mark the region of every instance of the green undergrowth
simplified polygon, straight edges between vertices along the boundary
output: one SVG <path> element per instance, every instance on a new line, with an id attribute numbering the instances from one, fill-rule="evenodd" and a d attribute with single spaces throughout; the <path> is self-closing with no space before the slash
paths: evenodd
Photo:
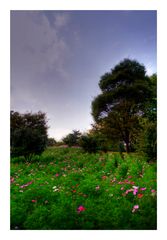
<path id="1" fill-rule="evenodd" d="M 31 162 L 25 162 L 23 158 L 15 158 L 11 159 L 11 229 L 47 230 L 58 229 L 104 230 L 125 229 L 133 230 L 138 229 L 156 229 L 156 168 L 156 164 L 149 164 L 141 157 L 134 154 L 125 155 L 123 160 L 118 153 L 99 153 L 93 154 L 83 153 L 81 149 L 65 148 L 48 148 L 41 156 L 34 157 Z M 137 190 L 136 195 L 134 191 L 135 187 Z M 137 206 L 135 210 L 133 206 Z"/>

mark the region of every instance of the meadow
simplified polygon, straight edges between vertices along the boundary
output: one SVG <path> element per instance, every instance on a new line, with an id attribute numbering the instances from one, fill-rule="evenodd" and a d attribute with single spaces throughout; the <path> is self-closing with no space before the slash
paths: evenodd
<path id="1" fill-rule="evenodd" d="M 24 158 L 11 158 L 11 230 L 138 230 L 153 230 L 157 228 L 157 217 L 156 174 L 156 163 L 149 163 L 141 156 L 134 153 L 128 154 L 124 154 L 124 159 L 117 153 L 107 152 L 109 153 L 84 153 L 82 149 L 72 148 L 59 148 L 53 147 L 48 149 L 40 156 L 35 156 L 31 162 L 25 162 Z"/>

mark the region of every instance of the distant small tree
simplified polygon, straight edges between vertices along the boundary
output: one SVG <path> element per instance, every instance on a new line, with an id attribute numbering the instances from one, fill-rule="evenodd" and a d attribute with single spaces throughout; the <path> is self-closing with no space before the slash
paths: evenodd
<path id="1" fill-rule="evenodd" d="M 78 141 L 81 135 L 80 131 L 76 130 L 73 130 L 73 132 L 69 134 L 65 137 L 62 139 L 64 143 L 68 145 L 69 147 L 73 146 L 78 145 Z"/>
<path id="2" fill-rule="evenodd" d="M 46 114 L 41 112 L 36 113 L 32 114 L 32 113 L 21 114 L 17 112 L 11 111 L 11 156 L 13 157 L 20 156 L 24 156 L 26 160 L 31 160 L 32 156 L 35 155 L 40 155 L 45 149 L 47 145 L 47 129 L 48 129 L 47 125 Z"/>
<path id="3" fill-rule="evenodd" d="M 52 146 L 56 145 L 57 142 L 56 141 L 54 138 L 48 138 L 47 141 L 47 146 Z"/>

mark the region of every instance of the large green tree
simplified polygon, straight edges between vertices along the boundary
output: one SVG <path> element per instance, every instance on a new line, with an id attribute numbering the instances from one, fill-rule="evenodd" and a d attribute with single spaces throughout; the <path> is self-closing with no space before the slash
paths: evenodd
<path id="1" fill-rule="evenodd" d="M 144 114 L 146 110 L 146 106 L 149 102 L 152 97 L 152 93 L 151 84 L 150 78 L 146 75 L 146 71 L 145 67 L 136 60 L 125 59 L 118 64 L 109 72 L 105 73 L 100 79 L 99 86 L 102 92 L 93 100 L 92 105 L 92 114 L 96 123 L 104 122 L 103 123 L 111 137 L 119 140 L 124 141 L 126 147 L 126 151 L 129 152 L 132 144 L 137 133 L 139 128 L 139 118 Z"/>
<path id="2" fill-rule="evenodd" d="M 31 159 L 33 155 L 39 155 L 43 152 L 47 145 L 47 122 L 45 113 L 40 112 L 32 114 L 32 113 L 21 114 L 17 112 L 11 111 L 11 156 L 23 156 L 27 159 L 25 160 L 29 160 Z"/>

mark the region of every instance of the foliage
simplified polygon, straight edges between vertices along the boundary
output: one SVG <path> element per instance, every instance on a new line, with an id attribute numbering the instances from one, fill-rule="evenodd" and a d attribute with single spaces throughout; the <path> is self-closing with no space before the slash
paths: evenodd
<path id="1" fill-rule="evenodd" d="M 55 146 L 57 142 L 56 141 L 54 138 L 48 138 L 47 141 L 47 146 Z"/>
<path id="2" fill-rule="evenodd" d="M 140 130 L 137 138 L 136 139 L 136 143 L 135 143 L 137 151 L 144 154 L 147 157 L 148 161 L 151 160 L 156 160 L 157 156 L 157 89 L 157 76 L 158 75 L 154 74 L 150 77 L 152 93 L 152 98 L 150 98 L 150 101 L 146 104 L 145 105 L 145 109 L 144 114 L 142 118 L 140 118 L 140 125 L 141 129 Z"/>
<path id="3" fill-rule="evenodd" d="M 134 138 L 136 137 L 137 131 L 139 127 L 139 116 L 143 114 L 145 109 L 146 103 L 149 102 L 152 96 L 152 92 L 150 78 L 146 76 L 146 71 L 144 66 L 134 60 L 125 59 L 113 68 L 110 72 L 104 74 L 101 78 L 99 85 L 102 93 L 95 98 L 92 103 L 92 114 L 96 122 L 103 122 L 107 131 L 110 132 L 110 138 L 116 138 L 125 142 L 126 146 L 126 151 L 129 152 Z"/>
<path id="4" fill-rule="evenodd" d="M 98 140 L 95 136 L 87 135 L 82 135 L 80 139 L 79 145 L 82 147 L 84 151 L 91 153 L 96 153 L 98 150 L 98 145 L 99 141 Z"/>
<path id="5" fill-rule="evenodd" d="M 65 137 L 63 138 L 63 142 L 69 146 L 69 147 L 73 146 L 78 145 L 78 142 L 81 135 L 80 131 L 74 130 L 73 131 L 73 132 L 69 134 Z"/>
<path id="6" fill-rule="evenodd" d="M 157 157 L 157 126 L 156 122 L 150 121 L 147 119 L 146 118 L 144 122 L 143 120 L 142 130 L 140 133 L 139 137 L 137 138 L 136 147 L 138 152 L 142 153 L 146 156 L 148 160 L 155 161 Z"/>
<path id="7" fill-rule="evenodd" d="M 11 162 L 11 229 L 26 230 L 62 230 L 60 229 L 69 230 L 119 230 L 123 229 L 132 230 L 140 229 L 144 230 L 152 230 L 156 229 L 156 163 L 150 164 L 146 162 L 144 158 L 135 154 L 125 154 L 125 159 L 120 158 L 118 153 L 95 154 L 83 153 L 82 149 L 66 148 L 58 148 L 50 147 L 40 156 L 33 156 L 32 162 L 28 163 L 20 162 L 20 159 L 15 158 L 15 163 Z"/>
<path id="8" fill-rule="evenodd" d="M 11 155 L 12 157 L 23 156 L 27 159 L 25 160 L 30 160 L 34 154 L 39 155 L 45 150 L 47 142 L 47 126 L 46 117 L 45 113 L 39 112 L 34 114 L 30 113 L 21 114 L 17 112 L 11 111 Z"/>
<path id="9" fill-rule="evenodd" d="M 92 128 L 89 132 L 89 135 L 95 138 L 97 142 L 98 146 L 98 150 L 104 151 L 105 152 L 109 151 L 113 151 L 117 152 L 119 149 L 119 143 L 118 138 L 113 138 L 111 139 L 110 133 L 110 129 L 106 128 L 106 125 L 104 125 L 104 122 L 102 123 L 103 122 L 99 123 L 92 124 Z"/>

